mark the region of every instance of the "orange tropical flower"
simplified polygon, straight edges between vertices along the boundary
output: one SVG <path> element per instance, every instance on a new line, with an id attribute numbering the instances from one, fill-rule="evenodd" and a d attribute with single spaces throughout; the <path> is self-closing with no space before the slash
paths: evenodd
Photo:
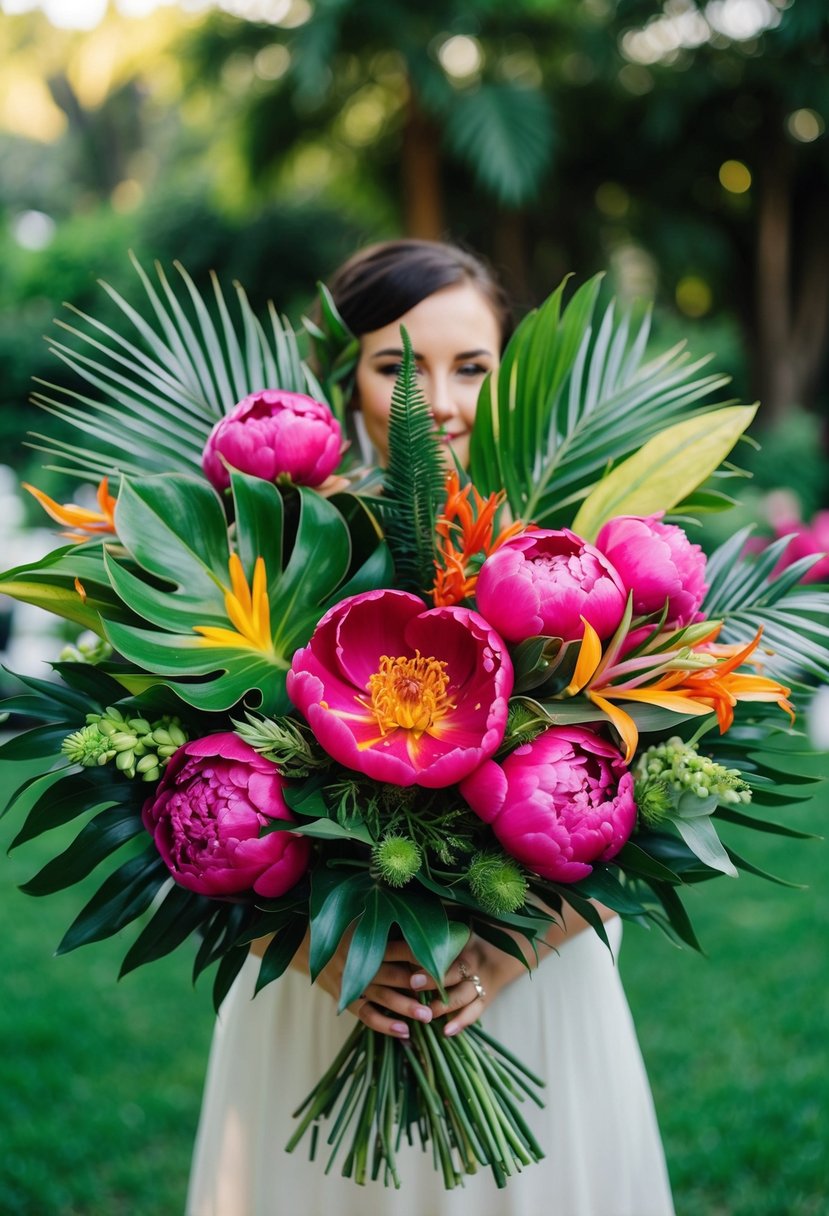
<path id="1" fill-rule="evenodd" d="M 98 512 L 73 503 L 61 505 L 37 488 L 27 483 L 22 483 L 24 489 L 33 495 L 51 518 L 73 530 L 62 534 L 67 538 L 77 543 L 81 543 L 99 535 L 115 533 L 114 512 L 117 499 L 108 493 L 108 478 L 104 477 L 98 486 L 97 499 L 100 508 Z"/>
<path id="2" fill-rule="evenodd" d="M 225 606 L 228 617 L 234 628 L 207 626 L 194 626 L 194 631 L 202 636 L 202 645 L 236 649 L 250 649 L 272 657 L 275 653 L 271 630 L 269 598 L 267 588 L 267 574 L 264 560 L 261 556 L 256 558 L 252 586 L 248 584 L 241 561 L 237 554 L 233 553 L 229 560 L 229 572 L 230 586 L 225 589 Z"/>
<path id="3" fill-rule="evenodd" d="M 608 717 L 624 743 L 626 763 L 630 763 L 638 743 L 638 729 L 632 717 L 617 703 L 626 701 L 654 705 L 683 715 L 704 716 L 716 714 L 721 733 L 725 733 L 733 723 L 735 706 L 741 701 L 776 702 L 794 721 L 794 709 L 789 701 L 790 689 L 770 678 L 735 670 L 744 665 L 760 665 L 753 657 L 762 637 L 762 626 L 751 642 L 744 646 L 713 644 L 722 625 L 711 621 L 711 630 L 694 644 L 618 662 L 607 653 L 603 657 L 599 638 L 587 622 L 572 679 L 564 695 L 574 695 L 581 692 Z"/>
<path id="4" fill-rule="evenodd" d="M 495 518 L 506 497 L 505 492 L 494 493 L 485 499 L 470 482 L 461 490 L 457 471 L 453 470 L 447 476 L 447 496 L 443 511 L 436 524 L 436 531 L 441 540 L 432 595 L 435 606 L 452 606 L 473 595 L 478 576 L 478 565 L 472 565 L 472 559 L 480 555 L 487 557 L 509 538 L 524 530 L 526 526 L 520 521 L 510 524 L 494 535 Z"/>

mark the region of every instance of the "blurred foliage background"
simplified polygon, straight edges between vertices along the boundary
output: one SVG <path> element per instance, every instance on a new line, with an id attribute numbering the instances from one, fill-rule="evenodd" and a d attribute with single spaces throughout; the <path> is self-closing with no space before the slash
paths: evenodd
<path id="1" fill-rule="evenodd" d="M 202 289 L 212 269 L 226 285 L 238 278 L 258 307 L 271 298 L 295 320 L 309 307 L 317 282 L 360 244 L 402 234 L 457 239 L 486 254 L 506 280 L 521 315 L 572 271 L 577 281 L 605 269 L 607 294 L 653 304 L 655 346 L 682 341 L 732 375 L 735 398 L 762 401 L 757 450 L 743 444 L 741 507 L 709 525 L 711 537 L 753 518 L 769 533 L 776 517 L 810 516 L 829 503 L 826 469 L 829 390 L 829 7 L 824 0 L 391 0 L 21 0 L 0 0 L 0 467 L 0 522 L 1 566 L 21 560 L 19 524 L 44 522 L 33 502 L 21 505 L 17 480 L 34 481 L 53 496 L 74 497 L 75 487 L 41 465 L 26 433 L 55 425 L 28 402 L 32 377 L 55 381 L 67 374 L 42 341 L 66 303 L 111 321 L 100 278 L 137 300 L 129 249 L 144 262 L 181 260 Z M 680 1216 L 817 1216 L 828 1204 L 817 1112 L 825 1107 L 827 1067 L 815 925 L 825 911 L 825 858 L 817 844 L 803 866 L 787 853 L 786 873 L 813 879 L 812 895 L 742 887 L 704 915 L 714 963 L 665 956 L 668 948 L 629 931 L 627 982 L 659 1103 Z M 181 960 L 116 990 L 110 956 L 92 951 L 52 965 L 47 956 L 70 912 L 27 900 L 3 883 L 2 906 L 20 932 L 1 946 L 0 971 L 14 979 L 0 1008 L 5 1043 L 0 1208 L 9 1214 L 180 1212 L 211 1015 L 207 993 L 188 995 Z M 23 611 L 17 625 L 32 629 L 31 653 L 42 666 L 43 640 Z M 822 831 L 826 795 L 802 824 Z M 31 858 L 13 863 L 20 881 L 38 866 Z M 0 603 L 0 651 L 10 623 Z M 654 991 L 654 959 L 664 983 Z"/>

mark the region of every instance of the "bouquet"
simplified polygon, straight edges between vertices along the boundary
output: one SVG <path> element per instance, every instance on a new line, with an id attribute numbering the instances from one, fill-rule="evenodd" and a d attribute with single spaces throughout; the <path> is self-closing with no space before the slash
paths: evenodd
<path id="1" fill-rule="evenodd" d="M 356 347 L 323 288 L 320 324 L 307 323 L 317 374 L 302 356 L 299 335 L 273 310 L 261 321 L 239 288 L 237 321 L 217 283 L 211 305 L 182 270 L 183 291 L 137 266 L 147 297 L 143 312 L 109 290 L 133 332 L 129 338 L 82 314 L 52 348 L 75 375 L 71 386 L 41 385 L 35 399 L 64 429 L 33 438 L 58 468 L 98 487 L 96 505 L 61 505 L 29 486 L 48 513 L 68 529 L 64 546 L 1 577 L 0 591 L 45 608 L 93 636 L 64 652 L 48 680 L 27 676 L 4 708 L 33 724 L 0 748 L 8 810 L 25 816 L 14 846 L 79 818 L 82 829 L 23 889 L 42 896 L 106 869 L 102 884 L 65 933 L 59 954 L 139 924 L 121 975 L 195 939 L 194 975 L 216 966 L 212 996 L 218 1008 L 257 938 L 268 937 L 256 989 L 279 979 L 306 939 L 312 982 L 348 940 L 339 1009 L 359 998 L 376 973 L 390 938 L 400 938 L 438 984 L 472 933 L 528 965 L 566 904 L 605 935 L 594 900 L 695 948 L 698 943 L 680 896 L 688 885 L 757 868 L 733 847 L 733 832 L 800 833 L 774 821 L 777 743 L 790 729 L 792 690 L 827 675 L 826 588 L 800 584 L 816 555 L 776 570 L 786 537 L 752 557 L 740 532 L 707 558 L 686 531 L 700 513 L 728 507 L 729 457 L 755 409 L 710 401 L 724 382 L 676 350 L 645 362 L 648 326 L 597 305 L 599 279 L 583 284 L 563 308 L 563 287 L 520 325 L 480 398 L 469 472 L 450 467 L 419 391 L 409 343 L 394 394 L 386 470 L 358 469 L 345 441 L 344 388 Z M 311 1148 L 352 1178 L 398 1184 L 396 1157 L 403 1138 L 430 1146 L 447 1188 L 485 1164 L 499 1185 L 542 1155 L 521 1108 L 544 1082 L 476 1025 L 452 1038 L 417 1022 L 404 1042 L 378 1035 L 359 1022 L 301 1109 L 291 1149 L 309 1132 Z M 40 772 L 20 782 L 18 760 L 38 761 Z"/>

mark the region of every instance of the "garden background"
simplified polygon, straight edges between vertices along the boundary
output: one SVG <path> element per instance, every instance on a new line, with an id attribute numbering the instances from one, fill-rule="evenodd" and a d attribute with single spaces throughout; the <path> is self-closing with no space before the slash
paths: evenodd
<path id="1" fill-rule="evenodd" d="M 756 448 L 741 446 L 739 507 L 706 521 L 699 539 L 708 544 L 753 517 L 764 535 L 796 508 L 807 521 L 826 506 L 829 296 L 829 17 L 824 0 L 424 0 L 237 0 L 157 6 L 154 0 L 0 0 L 0 567 L 50 543 L 34 503 L 22 500 L 19 481 L 32 481 L 57 498 L 75 497 L 76 487 L 57 471 L 42 471 L 30 433 L 58 426 L 28 401 L 32 378 L 62 382 L 69 375 L 42 341 L 65 302 L 109 321 L 114 317 L 99 278 L 138 300 L 128 249 L 144 263 L 180 260 L 203 288 L 212 269 L 225 285 L 239 279 L 258 308 L 270 298 L 296 322 L 311 303 L 316 283 L 359 244 L 400 233 L 459 239 L 489 256 L 509 286 L 521 315 L 572 271 L 576 281 L 606 270 L 605 291 L 633 308 L 653 304 L 655 349 L 681 341 L 732 375 L 735 399 L 763 401 Z M 696 958 L 634 927 L 627 929 L 622 965 L 663 1128 L 679 1216 L 817 1216 L 829 1207 L 821 1117 L 829 1100 L 824 934 L 829 912 L 826 844 L 769 839 L 751 860 L 809 888 L 796 891 L 746 876 L 689 898 L 708 957 Z M 17 851 L 0 868 L 0 1211 L 11 1216 L 173 1216 L 181 1210 L 212 1019 L 208 984 L 191 989 L 185 950 L 115 985 L 121 943 L 105 943 L 55 961 L 51 952 L 86 895 L 78 888 L 40 904 L 16 889 L 43 861 L 36 844 Z M 10 668 L 38 672 L 67 639 L 49 635 L 43 617 L 0 602 L 0 649 Z M 829 794 L 783 811 L 793 826 L 824 835 Z M 800 719 L 820 735 L 829 712 L 825 705 Z M 5 851 L 16 829 L 3 821 L 0 842 Z"/>

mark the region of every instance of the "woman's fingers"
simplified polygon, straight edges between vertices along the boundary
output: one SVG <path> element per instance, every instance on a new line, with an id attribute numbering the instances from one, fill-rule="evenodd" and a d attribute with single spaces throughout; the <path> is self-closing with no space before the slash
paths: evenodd
<path id="1" fill-rule="evenodd" d="M 408 1020 L 412 1019 L 426 1023 L 432 1020 L 432 1012 L 430 1008 L 404 992 L 375 983 L 369 986 L 363 996 L 349 1006 L 350 1010 L 371 1029 L 400 1038 L 409 1038 Z"/>

